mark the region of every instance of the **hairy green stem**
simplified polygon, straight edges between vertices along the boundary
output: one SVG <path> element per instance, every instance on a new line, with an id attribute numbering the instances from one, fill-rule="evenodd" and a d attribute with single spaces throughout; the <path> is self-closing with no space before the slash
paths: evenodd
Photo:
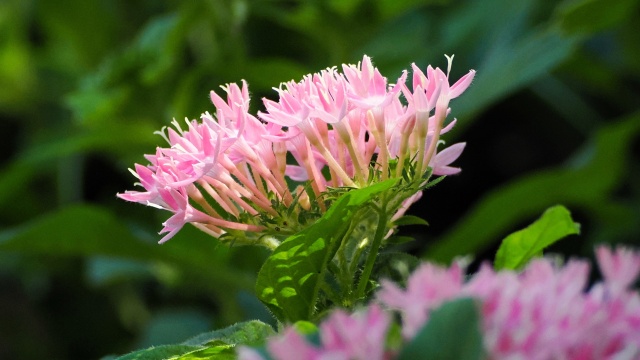
<path id="1" fill-rule="evenodd" d="M 378 222 L 373 241 L 371 245 L 364 269 L 360 277 L 356 293 L 356 300 L 364 298 L 365 293 L 377 256 L 387 229 L 386 228 L 387 221 L 386 202 L 384 197 L 381 202 L 382 203 L 380 207 L 375 209 L 378 213 Z"/>
<path id="2" fill-rule="evenodd" d="M 353 274 L 350 269 L 346 255 L 346 250 L 347 244 L 359 222 L 361 221 L 362 216 L 356 213 L 352 219 L 351 223 L 340 244 L 340 246 L 337 251 L 338 255 L 337 259 L 339 263 L 339 272 L 337 275 L 340 281 L 340 285 L 344 292 L 350 296 L 352 289 L 352 284 Z"/>

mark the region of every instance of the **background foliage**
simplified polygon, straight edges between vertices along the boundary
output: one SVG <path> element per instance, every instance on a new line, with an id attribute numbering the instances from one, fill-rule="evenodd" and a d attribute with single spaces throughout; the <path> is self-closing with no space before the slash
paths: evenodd
<path id="1" fill-rule="evenodd" d="M 160 247 L 156 233 L 167 214 L 117 200 L 114 193 L 132 188 L 133 178 L 126 170 L 164 141 L 152 133 L 175 118 L 194 118 L 209 109 L 208 91 L 228 82 L 248 81 L 257 111 L 261 97 L 274 95 L 271 86 L 326 67 L 358 61 L 365 52 L 391 80 L 412 63 L 445 67 L 444 54 L 455 54 L 454 79 L 474 67 L 479 73 L 472 87 L 451 105 L 459 126 L 446 139 L 469 143 L 458 164 L 465 170 L 428 191 L 411 212 L 425 218 L 431 226 L 407 226 L 403 233 L 418 238 L 403 249 L 442 262 L 461 254 L 475 254 L 477 261 L 492 257 L 502 237 L 532 222 L 545 209 L 559 202 L 567 206 L 582 225 L 581 234 L 553 247 L 554 252 L 587 255 L 596 242 L 640 243 L 640 146 L 637 139 L 640 132 L 640 34 L 637 30 L 640 0 L 568 0 L 553 2 L 538 0 L 456 0 L 200 1 L 34 1 L 6 0 L 0 3 L 0 188 L 0 351 L 0 358 L 25 359 L 55 358 L 84 359 L 124 353 L 137 348 L 180 341 L 202 332 L 254 317 L 269 322 L 270 316 L 252 294 L 257 271 L 267 253 L 259 249 L 218 247 L 216 241 L 189 227 Z"/>

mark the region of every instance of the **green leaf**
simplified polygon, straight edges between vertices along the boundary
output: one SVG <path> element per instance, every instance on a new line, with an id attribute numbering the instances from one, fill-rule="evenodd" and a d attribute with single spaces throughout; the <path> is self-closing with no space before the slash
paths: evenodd
<path id="1" fill-rule="evenodd" d="M 639 4 L 637 0 L 619 0 L 615 1 L 601 0 L 572 0 L 564 1 L 556 10 L 555 15 L 562 29 L 570 33 L 592 34 L 620 24 L 626 19 L 635 14 Z"/>
<path id="2" fill-rule="evenodd" d="M 572 55 L 583 38 L 576 36 L 568 36 L 554 23 L 542 24 L 536 19 L 546 6 L 539 1 L 529 0 L 514 1 L 504 0 L 458 1 L 455 6 L 447 7 L 443 17 L 436 12 L 417 9 L 407 11 L 381 25 L 373 37 L 354 53 L 359 54 L 366 53 L 374 58 L 375 64 L 389 74 L 398 73 L 412 62 L 424 66 L 428 64 L 443 66 L 443 55 L 455 50 L 454 70 L 463 73 L 466 67 L 478 70 L 473 85 L 467 90 L 462 98 L 453 101 L 452 116 L 464 120 L 457 123 L 454 137 L 473 123 L 476 114 L 498 101 L 532 83 L 564 62 Z M 396 7 L 410 6 L 413 1 L 394 1 Z M 428 47 L 416 47 L 412 44 L 429 43 Z M 482 45 L 491 43 L 490 47 Z"/>
<path id="3" fill-rule="evenodd" d="M 207 347 L 187 353 L 177 357 L 170 358 L 170 360 L 195 360 L 199 359 L 204 360 L 232 360 L 237 358 L 235 349 L 235 345 L 227 345 L 221 344 Z"/>
<path id="4" fill-rule="evenodd" d="M 379 194 L 390 189 L 397 183 L 397 179 L 392 179 L 361 189 L 353 190 L 341 196 L 319 220 L 301 232 L 286 239 L 270 256 L 265 262 L 258 275 L 256 286 L 256 292 L 258 296 L 280 321 L 287 321 L 310 320 L 314 313 L 317 297 L 326 265 L 332 258 L 339 242 L 343 236 L 355 211 Z"/>
<path id="5" fill-rule="evenodd" d="M 447 233 L 421 256 L 445 263 L 457 256 L 478 252 L 490 246 L 495 240 L 503 235 L 509 227 L 539 213 L 555 203 L 562 203 L 573 208 L 580 207 L 597 212 L 603 200 L 622 180 L 628 166 L 630 146 L 635 135 L 640 132 L 640 112 L 602 127 L 581 154 L 573 158 L 576 165 L 569 167 L 563 167 L 537 172 L 516 180 L 488 194 L 481 200 Z"/>
<path id="6" fill-rule="evenodd" d="M 143 330 L 138 337 L 137 346 L 140 348 L 147 348 L 153 346 L 173 344 L 177 344 L 189 337 L 209 329 L 211 324 L 210 318 L 210 314 L 195 308 L 167 308 L 163 309 L 155 309 L 150 319 L 146 322 Z M 184 344 L 187 345 L 196 345 L 194 344 Z M 132 309 L 131 312 L 136 311 Z"/>
<path id="7" fill-rule="evenodd" d="M 235 350 L 236 345 L 241 344 L 249 345 L 262 343 L 267 337 L 275 334 L 275 332 L 270 326 L 259 321 L 250 321 L 236 324 L 220 330 L 204 333 L 186 341 L 179 345 L 165 345 L 136 351 L 118 358 L 116 360 L 151 360 L 160 359 L 183 360 L 206 359 L 236 359 Z"/>
<path id="8" fill-rule="evenodd" d="M 526 228 L 511 234 L 504 239 L 496 255 L 494 266 L 496 270 L 507 269 L 520 269 L 531 259 L 542 252 L 547 247 L 566 236 L 573 234 L 579 234 L 580 230 L 580 225 L 572 220 L 569 211 L 564 207 L 560 205 L 547 209 L 540 218 Z"/>
<path id="9" fill-rule="evenodd" d="M 193 235 L 199 233 L 194 229 L 185 228 L 174 240 L 160 246 L 154 242 L 145 242 L 136 236 L 124 225 L 122 221 L 105 209 L 88 205 L 77 205 L 61 209 L 24 224 L 18 228 L 0 232 L 0 251 L 17 251 L 30 253 L 51 255 L 84 256 L 100 255 L 142 261 L 161 261 L 177 266 L 181 269 L 201 278 L 204 283 L 211 283 L 222 289 L 227 287 L 226 293 L 230 289 L 251 288 L 252 278 L 248 274 L 244 274 L 227 266 L 225 249 L 217 246 L 215 241 L 204 241 L 199 237 Z M 192 236 L 185 236 L 189 231 Z"/>
<path id="10" fill-rule="evenodd" d="M 117 360 L 159 360 L 172 359 L 176 356 L 182 355 L 194 351 L 200 350 L 202 347 L 183 345 L 164 345 L 162 346 L 154 347 L 146 349 L 135 351 L 126 355 L 117 358 Z"/>
<path id="11" fill-rule="evenodd" d="M 255 320 L 235 324 L 226 328 L 205 333 L 196 336 L 184 342 L 185 345 L 205 345 L 214 341 L 220 341 L 229 344 L 252 344 L 259 343 L 265 340 L 266 338 L 275 334 L 275 332 L 271 326 L 260 321 Z"/>
<path id="12" fill-rule="evenodd" d="M 428 321 L 413 339 L 403 348 L 398 357 L 399 360 L 408 360 L 417 359 L 434 360 L 438 359 L 477 360 L 484 358 L 484 353 L 480 325 L 480 316 L 476 300 L 469 298 L 461 298 L 446 303 L 431 313 Z"/>

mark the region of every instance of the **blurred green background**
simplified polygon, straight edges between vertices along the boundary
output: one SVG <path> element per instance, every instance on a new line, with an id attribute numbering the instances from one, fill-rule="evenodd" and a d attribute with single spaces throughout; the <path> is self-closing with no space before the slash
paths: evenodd
<path id="1" fill-rule="evenodd" d="M 261 108 L 260 97 L 274 97 L 272 86 L 330 66 L 358 62 L 366 53 L 392 82 L 409 64 L 447 66 L 443 54 L 456 54 L 451 77 L 457 78 L 472 68 L 479 71 L 472 87 L 452 104 L 452 113 L 460 122 L 445 139 L 469 143 L 458 163 L 464 170 L 430 190 L 411 211 L 429 221 L 430 227 L 408 227 L 402 232 L 417 238 L 407 251 L 444 262 L 459 254 L 476 254 L 477 261 L 492 258 L 496 245 L 505 235 L 533 221 L 547 206 L 565 204 L 582 224 L 582 235 L 565 240 L 551 250 L 569 255 L 588 256 L 595 242 L 621 242 L 640 245 L 640 5 L 638 0 L 520 0 L 432 1 L 406 0 L 252 1 L 248 0 L 172 1 L 3 0 L 0 4 L 0 192 L 0 359 L 89 359 L 182 340 L 199 333 L 249 318 L 271 319 L 252 294 L 253 281 L 266 252 L 260 249 L 220 247 L 214 240 L 189 227 L 163 246 L 155 244 L 166 213 L 118 200 L 114 194 L 133 188 L 134 178 L 126 170 L 164 142 L 154 132 L 174 119 L 193 118 L 212 109 L 207 92 L 229 82 L 249 81 L 255 111 Z"/>

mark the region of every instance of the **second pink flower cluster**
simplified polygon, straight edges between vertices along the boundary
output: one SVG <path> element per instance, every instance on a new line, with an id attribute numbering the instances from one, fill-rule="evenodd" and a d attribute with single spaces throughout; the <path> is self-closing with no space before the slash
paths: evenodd
<path id="1" fill-rule="evenodd" d="M 402 334 L 405 341 L 411 341 L 423 326 L 429 322 L 430 313 L 448 301 L 466 297 L 477 299 L 481 320 L 480 328 L 484 347 L 489 359 L 585 359 L 640 359 L 640 295 L 631 288 L 640 274 L 640 252 L 620 247 L 614 250 L 602 246 L 596 249 L 597 261 L 604 279 L 592 286 L 588 292 L 583 291 L 588 285 L 590 266 L 586 261 L 572 260 L 560 267 L 551 259 L 535 259 L 520 273 L 509 271 L 496 272 L 487 264 L 465 282 L 463 269 L 455 264 L 446 269 L 426 262 L 409 277 L 406 290 L 389 281 L 383 282 L 376 301 L 388 309 L 398 310 L 402 317 Z M 314 345 L 292 328 L 288 328 L 282 335 L 267 340 L 267 352 L 276 360 L 307 359 L 382 360 L 396 358 L 398 350 L 388 349 L 386 340 L 392 320 L 391 316 L 378 305 L 371 305 L 364 311 L 350 315 L 341 310 L 333 313 L 321 324 L 319 330 L 320 344 Z M 263 357 L 250 348 L 240 347 L 239 358 L 245 360 L 259 360 Z M 441 342 L 456 341 L 461 339 L 441 338 Z"/>

